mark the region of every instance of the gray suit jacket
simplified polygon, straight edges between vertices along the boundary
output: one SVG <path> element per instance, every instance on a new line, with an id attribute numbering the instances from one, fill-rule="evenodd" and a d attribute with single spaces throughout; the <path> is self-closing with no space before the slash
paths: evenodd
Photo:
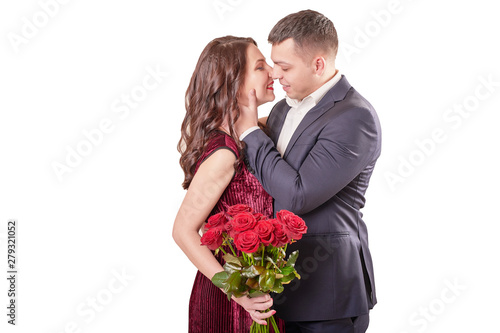
<path id="1" fill-rule="evenodd" d="M 367 229 L 360 211 L 365 202 L 364 196 L 374 167 L 381 150 L 381 129 L 375 110 L 348 82 L 343 75 L 341 79 L 306 115 L 294 133 L 282 158 L 275 147 L 289 107 L 284 100 L 277 103 L 271 112 L 267 124 L 271 131 L 271 137 L 266 136 L 261 130 L 256 130 L 244 138 L 248 166 L 274 200 L 274 213 L 284 209 L 294 212 L 304 219 L 308 227 L 308 233 L 300 240 L 288 247 L 287 253 L 300 249 L 296 267 L 302 278 L 287 285 L 284 292 L 275 296 L 274 305 L 278 316 L 289 321 L 311 321 L 353 317 L 367 313 L 376 303 L 373 267 L 368 244 Z"/>

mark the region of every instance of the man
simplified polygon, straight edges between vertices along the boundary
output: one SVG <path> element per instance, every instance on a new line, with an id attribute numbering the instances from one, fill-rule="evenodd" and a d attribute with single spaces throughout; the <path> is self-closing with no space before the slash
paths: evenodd
<path id="1" fill-rule="evenodd" d="M 278 316 L 287 322 L 286 332 L 365 332 L 369 322 L 369 311 L 376 303 L 372 261 L 368 246 L 367 230 L 360 211 L 365 202 L 364 195 L 381 148 L 381 129 L 375 110 L 348 82 L 335 67 L 338 42 L 336 31 L 330 20 L 318 12 L 307 10 L 289 15 L 277 23 L 270 33 L 268 40 L 272 45 L 273 79 L 278 79 L 286 92 L 286 98 L 275 105 L 266 123 L 271 132 L 270 137 L 257 127 L 257 115 L 253 92 L 249 93 L 250 107 L 242 109 L 237 131 L 246 145 L 246 155 L 248 166 L 274 200 L 275 213 L 285 208 L 301 216 L 308 226 L 308 234 L 288 248 L 288 252 L 298 249 L 300 253 L 296 266 L 303 279 L 284 287 L 285 291 L 274 299 L 274 306 Z"/>

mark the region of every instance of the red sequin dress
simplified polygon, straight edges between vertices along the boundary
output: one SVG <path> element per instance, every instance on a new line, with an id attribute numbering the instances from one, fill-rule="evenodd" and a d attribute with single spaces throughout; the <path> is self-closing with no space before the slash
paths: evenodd
<path id="1" fill-rule="evenodd" d="M 189 305 L 189 333 L 247 333 L 253 321 L 247 312 L 242 307 L 232 300 L 228 301 L 227 296 L 206 277 L 198 271 L 194 282 Z M 211 215 L 224 211 L 229 207 L 236 204 L 247 204 L 255 211 L 271 218 L 273 212 L 272 199 L 259 182 L 248 170 L 243 164 L 241 168 L 234 176 L 212 211 Z M 214 152 L 219 149 L 230 149 L 238 159 L 239 154 L 236 143 L 230 136 L 218 130 L 210 141 L 206 151 L 201 157 L 197 167 Z M 280 333 L 285 333 L 284 322 L 275 316 Z M 219 254 L 217 260 L 223 265 L 223 260 Z"/>

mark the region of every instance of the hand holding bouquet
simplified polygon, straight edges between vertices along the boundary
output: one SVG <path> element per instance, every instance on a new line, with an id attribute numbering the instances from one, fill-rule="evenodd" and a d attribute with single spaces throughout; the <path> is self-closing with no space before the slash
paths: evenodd
<path id="1" fill-rule="evenodd" d="M 277 213 L 275 219 L 269 219 L 261 214 L 252 212 L 251 207 L 240 204 L 232 206 L 225 212 L 221 212 L 210 217 L 205 226 L 206 231 L 201 240 L 201 244 L 216 252 L 223 251 L 225 263 L 223 271 L 214 275 L 212 282 L 226 292 L 229 301 L 232 296 L 239 297 L 245 296 L 256 297 L 272 292 L 279 293 L 283 291 L 283 285 L 289 283 L 295 278 L 300 278 L 294 267 L 299 251 L 292 252 L 285 260 L 287 245 L 302 238 L 303 234 L 307 232 L 307 227 L 302 219 L 289 211 L 283 210 Z M 254 322 L 251 327 L 250 332 L 269 332 L 269 325 L 265 326 Z M 279 332 L 273 316 L 267 320 L 273 327 L 275 332 Z"/>

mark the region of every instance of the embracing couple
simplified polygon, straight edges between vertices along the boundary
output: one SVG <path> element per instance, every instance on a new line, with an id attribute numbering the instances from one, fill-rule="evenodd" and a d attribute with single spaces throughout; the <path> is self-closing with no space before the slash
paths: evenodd
<path id="1" fill-rule="evenodd" d="M 182 136 L 178 147 L 181 154 L 180 163 L 185 175 L 183 186 L 187 191 L 174 223 L 173 238 L 198 270 L 191 296 L 189 310 L 189 332 L 216 332 L 225 333 L 248 332 L 252 320 L 263 325 L 267 317 L 275 314 L 280 332 L 366 332 L 369 322 L 369 311 L 376 303 L 372 261 L 368 245 L 367 229 L 360 211 L 366 201 L 364 195 L 381 148 L 381 130 L 377 115 L 371 104 L 358 93 L 335 67 L 338 39 L 333 23 L 326 16 L 311 10 L 305 10 L 287 16 L 278 22 L 269 34 L 268 40 L 272 45 L 271 59 L 275 66 L 270 67 L 253 39 L 228 36 L 215 39 L 206 46 L 198 61 L 186 93 L 186 115 L 182 125 Z M 289 246 L 286 252 L 301 251 L 295 267 L 303 279 L 285 286 L 284 292 L 275 296 L 227 298 L 209 279 L 222 270 L 223 259 L 204 246 L 200 246 L 200 230 L 207 218 L 236 204 L 243 204 L 268 217 L 281 210 L 288 210 L 300 216 L 306 223 L 308 230 L 301 240 Z M 257 119 L 257 106 L 274 100 L 273 83 L 277 79 L 286 93 L 286 98 L 276 104 L 267 119 Z"/>

